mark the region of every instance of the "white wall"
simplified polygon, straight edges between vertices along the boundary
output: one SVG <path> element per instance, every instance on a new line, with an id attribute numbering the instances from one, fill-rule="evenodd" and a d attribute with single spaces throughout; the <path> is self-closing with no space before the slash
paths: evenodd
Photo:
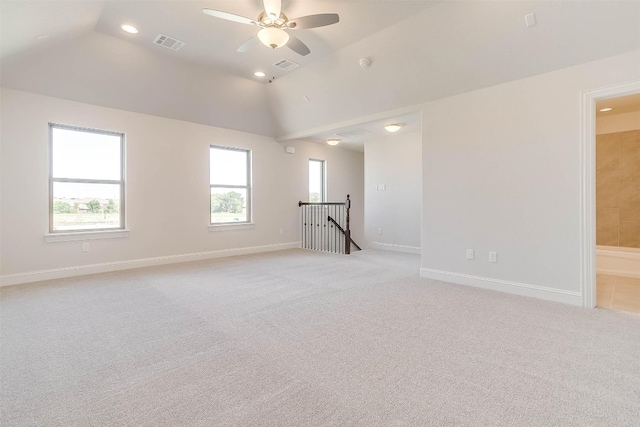
<path id="1" fill-rule="evenodd" d="M 392 134 L 382 138 L 365 142 L 365 239 L 372 247 L 418 253 L 421 246 L 422 172 L 422 132 L 401 133 Z M 384 191 L 376 189 L 384 184 Z M 382 236 L 377 232 L 382 227 Z"/>
<path id="2" fill-rule="evenodd" d="M 285 153 L 284 146 L 268 137 L 70 101 L 6 89 L 1 90 L 1 195 L 0 202 L 1 238 L 1 275 L 9 283 L 8 276 L 32 277 L 29 272 L 222 250 L 281 244 L 299 241 L 298 201 L 307 198 L 308 155 L 327 159 L 329 172 L 329 190 L 332 197 L 349 192 L 360 207 L 363 199 L 363 154 L 343 150 L 334 150 L 319 144 L 300 142 L 294 155 Z M 80 242 L 45 243 L 44 236 L 48 231 L 48 122 L 53 122 L 126 132 L 127 178 L 126 185 L 128 238 L 90 241 L 90 252 L 82 253 Z M 253 156 L 253 211 L 255 227 L 252 231 L 208 232 L 209 178 L 209 148 L 211 144 L 250 148 Z M 362 210 L 355 210 L 353 222 L 363 224 Z"/>
<path id="3" fill-rule="evenodd" d="M 424 104 L 423 115 L 423 174 L 422 275 L 581 305 L 580 260 L 580 171 L 581 145 L 580 134 L 581 92 L 640 79 L 640 51 L 629 53 Z M 466 248 L 476 249 L 476 260 L 465 260 Z M 488 251 L 498 251 L 498 263 L 488 263 Z"/>
<path id="4" fill-rule="evenodd" d="M 598 117 L 596 121 L 596 134 L 603 134 L 621 132 L 640 129 L 640 112 L 631 112 L 629 113 L 618 114 L 602 117 Z"/>

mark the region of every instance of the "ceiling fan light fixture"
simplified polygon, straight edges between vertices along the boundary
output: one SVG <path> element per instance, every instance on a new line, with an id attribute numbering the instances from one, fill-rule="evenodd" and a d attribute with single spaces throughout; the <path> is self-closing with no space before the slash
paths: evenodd
<path id="1" fill-rule="evenodd" d="M 392 133 L 396 132 L 401 129 L 402 125 L 400 124 L 389 124 L 384 127 L 386 131 Z"/>
<path id="2" fill-rule="evenodd" d="M 334 146 L 340 143 L 340 139 L 334 138 L 330 138 L 332 139 L 327 139 L 326 143 L 329 145 Z"/>
<path id="3" fill-rule="evenodd" d="M 289 36 L 287 32 L 279 28 L 273 27 L 267 27 L 260 30 L 257 36 L 261 43 L 268 47 L 275 48 L 273 49 L 285 46 L 289 39 Z"/>

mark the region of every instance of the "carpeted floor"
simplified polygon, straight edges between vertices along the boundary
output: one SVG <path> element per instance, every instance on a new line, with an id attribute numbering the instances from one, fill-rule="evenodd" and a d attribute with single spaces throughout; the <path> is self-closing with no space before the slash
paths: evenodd
<path id="1" fill-rule="evenodd" d="M 513 426 L 638 426 L 640 418 L 640 316 L 586 309 L 418 278 L 419 256 L 369 250 L 346 256 L 298 250 L 280 252 L 113 273 L 3 288 L 1 292 L 1 405 L 3 426 L 336 426 L 456 425 Z"/>

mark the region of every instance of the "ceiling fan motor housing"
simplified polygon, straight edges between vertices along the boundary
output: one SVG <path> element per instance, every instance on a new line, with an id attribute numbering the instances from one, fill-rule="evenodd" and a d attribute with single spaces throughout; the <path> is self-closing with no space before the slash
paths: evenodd
<path id="1" fill-rule="evenodd" d="M 274 19 L 263 11 L 258 17 L 258 22 L 264 27 L 288 28 L 287 21 L 288 23 L 288 17 L 284 13 L 280 13 L 280 16 L 276 19 Z M 292 23 L 293 26 L 291 28 L 295 27 L 295 23 Z"/>

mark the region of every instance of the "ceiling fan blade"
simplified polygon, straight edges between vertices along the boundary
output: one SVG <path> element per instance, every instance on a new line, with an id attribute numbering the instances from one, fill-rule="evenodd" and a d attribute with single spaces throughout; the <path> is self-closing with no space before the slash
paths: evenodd
<path id="1" fill-rule="evenodd" d="M 241 45 L 238 47 L 237 52 L 241 52 L 242 53 L 246 52 L 252 48 L 259 43 L 259 40 L 256 35 L 247 40 Z"/>
<path id="2" fill-rule="evenodd" d="M 334 24 L 339 22 L 339 14 L 327 13 L 329 14 L 320 14 L 305 16 L 299 18 L 293 19 L 288 21 L 287 26 L 292 29 L 302 29 L 315 28 Z"/>
<path id="3" fill-rule="evenodd" d="M 281 0 L 263 0 L 265 12 L 267 16 L 271 17 L 273 19 L 278 19 L 281 13 Z"/>
<path id="4" fill-rule="evenodd" d="M 310 49 L 300 40 L 296 37 L 290 34 L 289 35 L 289 40 L 286 45 L 295 52 L 302 56 L 306 56 L 310 53 Z"/>
<path id="5" fill-rule="evenodd" d="M 254 25 L 259 25 L 259 23 L 255 20 L 238 15 L 233 14 L 226 12 L 214 10 L 212 9 L 204 8 L 202 12 L 208 15 L 227 20 L 240 23 Z"/>

